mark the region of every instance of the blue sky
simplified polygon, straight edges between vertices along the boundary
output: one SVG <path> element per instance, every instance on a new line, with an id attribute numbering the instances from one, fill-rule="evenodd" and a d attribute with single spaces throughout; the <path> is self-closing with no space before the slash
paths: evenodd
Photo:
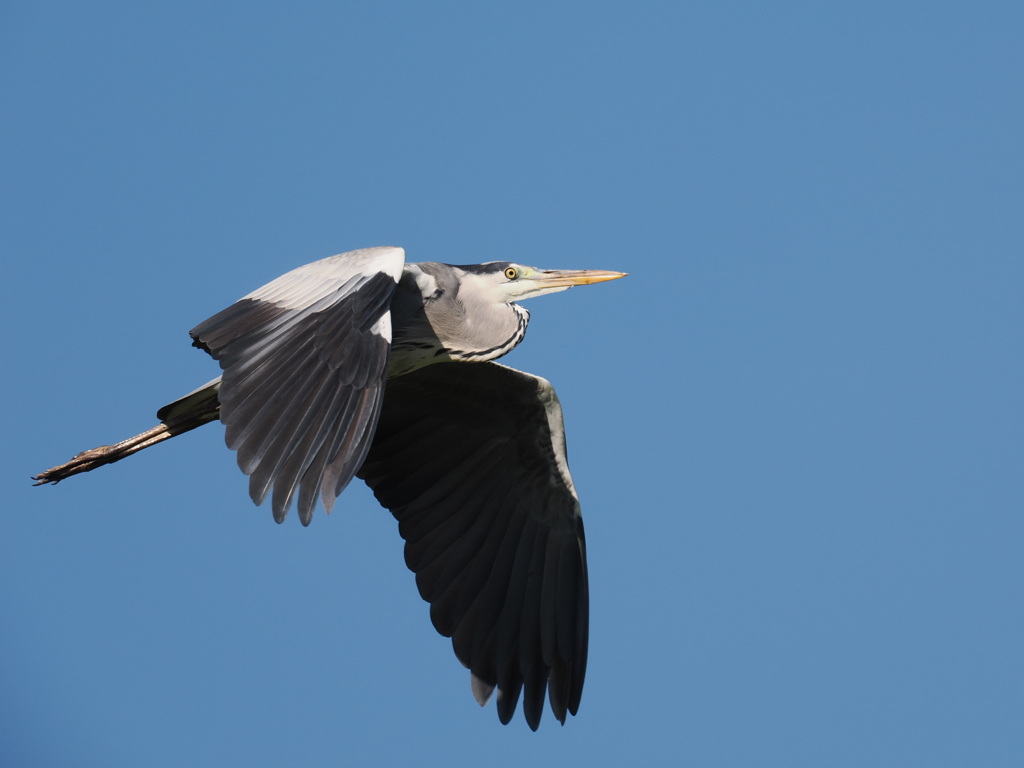
<path id="1" fill-rule="evenodd" d="M 24 766 L 425 765 L 944 766 L 1017 766 L 1024 751 L 1023 365 L 1024 207 L 1024 13 L 1018 3 L 453 3 L 79 3 L 9 2 L 0 13 L 0 80 L 4 279 L 3 484 L 9 499 L 0 518 L 0 764 Z M 447 640 L 436 635 L 404 563 L 395 522 L 364 487 L 353 487 L 308 529 L 253 507 L 217 425 L 53 488 L 32 488 L 28 476 L 88 448 L 149 428 L 157 408 L 216 375 L 215 363 L 190 346 L 187 330 L 244 294 L 297 265 L 355 247 L 403 245 L 412 260 L 512 260 L 541 267 L 623 269 L 629 279 L 534 300 L 528 339 L 505 362 L 551 379 L 565 406 L 570 461 L 587 523 L 592 595 L 591 660 L 580 714 L 560 728 L 548 712 L 538 734 L 478 708 Z"/>

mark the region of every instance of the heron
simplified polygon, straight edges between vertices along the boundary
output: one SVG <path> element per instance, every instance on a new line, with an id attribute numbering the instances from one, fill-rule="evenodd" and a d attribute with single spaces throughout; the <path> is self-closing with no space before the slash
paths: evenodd
<path id="1" fill-rule="evenodd" d="M 522 342 L 531 315 L 517 301 L 626 276 L 620 272 L 593 270 L 543 270 L 504 260 L 471 265 L 406 262 L 402 247 L 373 247 L 343 253 L 293 269 L 191 329 L 193 344 L 219 361 L 221 376 L 157 411 L 158 426 L 118 443 L 89 450 L 34 477 L 37 485 L 52 483 L 121 459 L 217 419 L 225 425 L 225 440 L 249 480 L 249 495 L 257 506 L 269 499 L 275 521 L 282 523 L 294 503 L 302 525 L 310 524 L 318 498 L 327 514 L 352 478 L 360 477 L 398 521 L 406 561 L 438 633 L 451 639 L 456 657 L 471 673 L 471 693 L 483 707 L 497 690 L 496 707 L 501 723 L 510 723 L 522 695 L 524 717 L 532 731 L 539 726 L 546 697 L 560 724 L 580 706 L 588 652 L 589 594 L 585 539 L 579 501 L 568 467 L 561 405 L 548 380 L 494 362 Z"/>

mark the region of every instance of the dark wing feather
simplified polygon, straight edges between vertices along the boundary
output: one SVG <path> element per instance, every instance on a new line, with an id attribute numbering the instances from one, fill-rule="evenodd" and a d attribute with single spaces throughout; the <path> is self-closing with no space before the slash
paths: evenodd
<path id="1" fill-rule="evenodd" d="M 283 521 L 297 492 L 300 521 L 309 525 L 318 494 L 327 512 L 361 464 L 369 448 L 381 404 L 391 340 L 390 304 L 404 264 L 404 251 L 399 248 L 373 248 L 341 254 L 299 268 L 260 288 L 190 331 L 195 343 L 219 361 L 223 372 L 219 395 L 221 420 L 226 426 L 226 443 L 237 452 L 238 465 L 250 478 L 250 496 L 259 505 L 271 494 L 275 520 Z"/>
<path id="2" fill-rule="evenodd" d="M 439 633 L 451 637 L 457 658 L 471 670 L 473 694 L 483 705 L 497 687 L 499 716 L 504 723 L 510 719 L 522 694 L 525 719 L 536 730 L 546 693 L 556 718 L 564 723 L 567 712 L 576 714 L 584 681 L 588 638 L 588 589 L 584 533 L 579 504 L 567 469 L 561 408 L 549 382 L 495 363 L 441 363 L 389 380 L 376 434 L 366 461 L 358 473 L 399 521 L 408 566 L 416 573 L 419 592 L 431 605 L 431 618 Z"/>

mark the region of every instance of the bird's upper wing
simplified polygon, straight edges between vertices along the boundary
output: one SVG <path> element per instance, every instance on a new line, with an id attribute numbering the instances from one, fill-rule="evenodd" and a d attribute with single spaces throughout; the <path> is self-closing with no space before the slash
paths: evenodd
<path id="1" fill-rule="evenodd" d="M 219 399 L 228 447 L 237 451 L 238 466 L 250 477 L 250 496 L 259 505 L 271 491 L 274 519 L 283 520 L 298 489 L 298 510 L 303 524 L 308 524 L 319 494 L 327 511 L 361 464 L 370 444 L 381 403 L 391 338 L 390 304 L 404 265 L 404 250 L 394 247 L 378 247 L 344 253 L 300 267 L 267 284 L 192 329 L 194 344 L 212 354 L 223 370 Z"/>
<path id="2" fill-rule="evenodd" d="M 547 687 L 554 716 L 564 723 L 567 711 L 576 714 L 582 690 L 587 658 L 589 601 L 584 532 L 578 500 L 568 471 L 561 408 L 552 386 L 545 380 L 495 363 L 441 363 L 389 380 L 383 409 L 371 450 L 358 474 L 369 484 L 380 502 L 394 513 L 406 543 L 405 556 L 423 598 L 431 603 L 431 618 L 439 633 L 451 637 L 457 658 L 472 671 L 473 693 L 483 705 L 497 686 L 499 718 L 507 724 L 525 687 L 524 712 L 531 729 L 539 724 Z"/>

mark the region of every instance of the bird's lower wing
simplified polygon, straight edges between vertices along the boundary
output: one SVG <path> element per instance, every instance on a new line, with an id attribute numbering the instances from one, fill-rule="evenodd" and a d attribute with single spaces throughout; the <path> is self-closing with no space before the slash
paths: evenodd
<path id="1" fill-rule="evenodd" d="M 343 253 L 293 270 L 250 294 L 191 330 L 194 343 L 218 360 L 223 372 L 219 395 L 221 420 L 226 426 L 226 443 L 237 452 L 238 465 L 250 478 L 250 496 L 259 505 L 271 493 L 274 518 L 282 522 L 297 492 L 299 516 L 304 525 L 309 523 L 319 494 L 327 511 L 361 465 L 371 441 L 381 403 L 391 337 L 390 304 L 404 264 L 404 250 L 385 247 Z"/>
<path id="2" fill-rule="evenodd" d="M 472 671 L 473 692 L 482 705 L 497 686 L 499 718 L 508 723 L 523 692 L 524 712 L 531 729 L 539 725 L 546 689 L 555 718 L 564 723 L 567 711 L 575 715 L 581 697 L 587 657 L 589 603 L 584 531 L 578 502 L 567 467 L 560 405 L 549 382 L 495 363 L 442 363 L 390 380 L 374 442 L 358 475 L 367 481 L 380 502 L 398 518 L 408 566 L 416 573 L 419 592 L 431 605 L 431 618 L 439 633 L 451 637 L 457 658 Z"/>

